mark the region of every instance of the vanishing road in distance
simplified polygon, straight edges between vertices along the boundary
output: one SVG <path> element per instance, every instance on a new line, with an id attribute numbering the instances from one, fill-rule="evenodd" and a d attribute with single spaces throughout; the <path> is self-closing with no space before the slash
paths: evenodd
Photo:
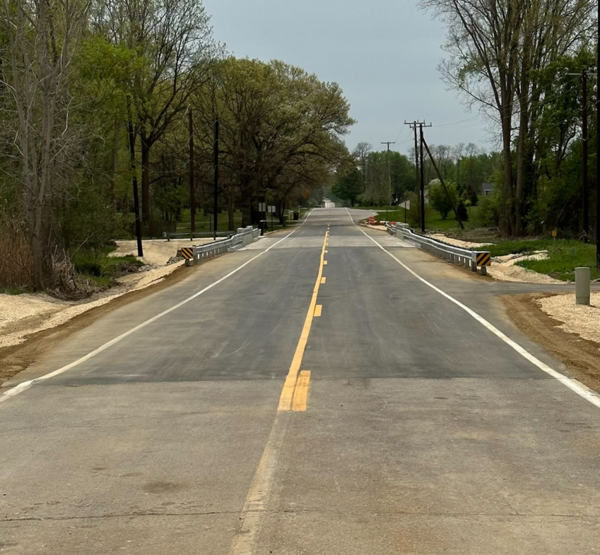
<path id="1" fill-rule="evenodd" d="M 505 315 L 497 295 L 532 291 L 537 286 L 494 282 L 449 265 L 385 233 L 355 225 L 365 212 L 342 209 L 317 209 L 295 230 L 274 233 L 243 249 L 188 270 L 188 278 L 107 314 L 62 342 L 6 386 L 18 388 L 0 401 L 0 554 L 66 554 L 333 555 L 522 555 L 583 555 L 600 553 L 600 408 L 540 367 L 562 372 L 563 367 L 514 328 Z"/>

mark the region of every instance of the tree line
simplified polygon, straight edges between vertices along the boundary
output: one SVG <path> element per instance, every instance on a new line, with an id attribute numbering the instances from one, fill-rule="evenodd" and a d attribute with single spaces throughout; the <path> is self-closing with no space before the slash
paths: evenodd
<path id="1" fill-rule="evenodd" d="M 190 140 L 194 142 L 195 193 L 199 208 L 209 213 L 213 207 L 214 121 L 220 121 L 218 211 L 227 210 L 232 230 L 234 210 L 241 210 L 243 226 L 256 222 L 258 202 L 268 200 L 283 214 L 284 208 L 305 198 L 311 189 L 321 185 L 348 154 L 342 139 L 353 122 L 348 103 L 339 85 L 320 81 L 315 75 L 280 61 L 265 62 L 232 57 L 215 41 L 209 15 L 198 0 L 3 0 L 0 9 L 0 135 L 2 154 L 0 178 L 0 244 L 11 264 L 0 266 L 0 285 L 31 285 L 38 289 L 75 290 L 78 286 L 71 259 L 75 251 L 101 248 L 108 240 L 132 234 L 134 205 L 132 181 L 140 179 L 140 215 L 145 233 L 153 233 L 167 222 L 178 219 L 183 208 L 190 208 Z"/>
<path id="2" fill-rule="evenodd" d="M 348 202 L 351 206 L 358 205 L 373 207 L 396 205 L 407 200 L 416 206 L 419 201 L 417 193 L 420 183 L 420 177 L 417 173 L 414 149 L 407 156 L 395 151 L 373 151 L 372 145 L 362 142 L 352 152 L 337 168 L 331 192 L 338 198 Z M 453 147 L 448 145 L 431 145 L 431 151 L 441 176 L 453 192 L 457 205 L 460 201 L 472 205 L 477 205 L 483 182 L 492 182 L 501 170 L 501 154 L 497 152 L 487 152 L 473 143 L 461 143 Z M 432 206 L 440 211 L 444 220 L 450 210 L 446 195 L 437 194 L 438 175 L 430 159 L 426 158 L 424 165 L 424 179 L 428 197 L 432 198 Z M 485 221 L 486 225 L 499 225 L 493 210 Z"/>
<path id="3" fill-rule="evenodd" d="M 582 147 L 585 138 L 590 152 L 595 151 L 597 91 L 596 75 L 587 80 L 587 111 L 590 125 L 588 137 L 583 137 L 583 73 L 591 74 L 595 69 L 597 50 L 597 3 L 586 0 L 421 0 L 421 5 L 447 24 L 448 34 L 445 49 L 448 55 L 440 67 L 443 77 L 452 88 L 460 92 L 467 103 L 487 116 L 501 146 L 502 164 L 496 177 L 497 191 L 495 198 L 500 225 L 507 236 L 537 233 L 555 228 L 585 239 L 583 206 L 588 204 L 590 213 L 595 214 L 593 187 L 583 187 Z M 586 183 L 594 184 L 596 158 L 591 157 Z M 589 198 L 583 196 L 587 189 Z"/>

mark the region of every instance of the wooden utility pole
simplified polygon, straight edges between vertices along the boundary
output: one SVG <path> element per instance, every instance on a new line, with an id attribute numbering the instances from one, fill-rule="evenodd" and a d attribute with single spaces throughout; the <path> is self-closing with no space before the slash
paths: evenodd
<path id="1" fill-rule="evenodd" d="M 445 192 L 454 212 L 460 227 L 464 230 L 464 225 L 461 219 L 456 206 L 453 200 L 441 174 L 429 148 L 424 138 L 423 134 L 421 134 L 422 143 L 425 147 L 428 155 L 435 170 L 443 187 Z"/>
<path id="2" fill-rule="evenodd" d="M 130 157 L 130 166 L 132 173 L 132 183 L 134 203 L 135 221 L 135 225 L 137 244 L 138 257 L 143 257 L 142 235 L 140 213 L 139 197 L 137 175 L 135 148 L 135 134 L 133 122 L 133 118 L 131 108 L 131 99 L 130 95 L 127 95 L 128 125 L 128 130 Z"/>
<path id="3" fill-rule="evenodd" d="M 583 180 L 583 232 L 584 242 L 587 243 L 589 235 L 589 201 L 588 178 L 588 100 L 587 71 L 584 69 L 582 76 L 583 98 L 582 131 L 582 150 L 583 162 L 582 166 Z"/>
<path id="4" fill-rule="evenodd" d="M 193 122 L 193 115 L 191 107 L 188 111 L 189 121 L 189 171 L 190 193 L 191 236 L 190 238 L 192 241 L 196 230 L 196 212 L 195 189 L 195 183 L 194 152 Z"/>
<path id="5" fill-rule="evenodd" d="M 214 232 L 214 239 L 217 240 L 218 220 L 218 196 L 219 174 L 219 141 L 220 125 L 219 118 L 216 118 L 214 125 L 214 196 L 213 200 L 214 222 L 213 226 Z"/>
<path id="6" fill-rule="evenodd" d="M 582 76 L 582 170 L 582 193 L 583 215 L 582 219 L 583 237 L 584 242 L 588 243 L 590 234 L 589 223 L 589 192 L 588 149 L 589 142 L 588 125 L 588 70 L 585 70 L 581 73 L 567 73 L 568 76 Z"/>
<path id="7" fill-rule="evenodd" d="M 432 124 L 427 125 L 424 121 L 418 121 L 416 120 L 412 122 L 405 121 L 405 125 L 408 125 L 414 132 L 415 165 L 416 167 L 416 181 L 420 188 L 420 215 L 421 231 L 425 233 L 425 207 L 424 184 L 424 171 L 423 138 L 423 127 L 431 127 Z M 418 144 L 419 140 L 417 136 L 417 130 L 420 129 L 420 150 Z"/>
<path id="8" fill-rule="evenodd" d="M 386 211 L 386 215 L 388 211 L 388 206 L 390 202 L 391 196 L 391 175 L 390 152 L 390 146 L 396 143 L 388 141 L 380 143 L 387 145 L 387 155 L 388 177 L 388 189 L 387 194 Z"/>
<path id="9" fill-rule="evenodd" d="M 596 131 L 597 135 L 596 140 L 596 217 L 596 268 L 600 271 L 600 101 L 598 97 L 600 96 L 600 91 L 598 91 L 596 101 Z M 596 74 L 598 79 L 600 79 L 600 3 L 598 4 L 597 31 L 597 63 Z M 596 89 L 600 89 L 598 85 Z"/>

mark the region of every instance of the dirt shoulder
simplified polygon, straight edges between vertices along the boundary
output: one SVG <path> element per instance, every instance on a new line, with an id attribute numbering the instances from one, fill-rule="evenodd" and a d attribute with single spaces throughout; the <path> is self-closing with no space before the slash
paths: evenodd
<path id="1" fill-rule="evenodd" d="M 53 347 L 56 343 L 73 333 L 88 326 L 108 312 L 160 291 L 188 277 L 197 267 L 178 266 L 169 274 L 165 276 L 157 283 L 122 294 L 113 296 L 106 302 L 89 309 L 55 326 L 26 335 L 24 342 L 0 348 L 0 387 L 5 382 L 35 362 L 46 351 Z"/>
<path id="2" fill-rule="evenodd" d="M 502 296 L 501 299 L 505 306 L 508 314 L 517 327 L 531 339 L 543 347 L 556 358 L 565 364 L 570 375 L 595 391 L 600 393 L 600 344 L 583 338 L 577 334 L 563 330 L 564 323 L 551 317 L 543 311 L 539 302 L 557 295 L 548 293 L 533 294 L 508 296 Z"/>

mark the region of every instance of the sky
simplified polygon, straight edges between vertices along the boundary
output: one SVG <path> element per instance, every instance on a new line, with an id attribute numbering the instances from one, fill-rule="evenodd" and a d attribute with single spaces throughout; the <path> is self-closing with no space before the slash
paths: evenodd
<path id="1" fill-rule="evenodd" d="M 437 68 L 445 54 L 442 49 L 446 34 L 443 23 L 417 7 L 417 0 L 204 0 L 203 4 L 211 16 L 216 40 L 226 45 L 227 51 L 238 57 L 248 57 L 266 61 L 278 59 L 317 74 L 322 81 L 339 83 L 351 105 L 351 116 L 358 121 L 344 140 L 351 150 L 362 140 L 371 143 L 375 150 L 383 149 L 382 141 L 396 141 L 391 149 L 407 153 L 413 144 L 412 133 L 403 121 L 424 120 L 434 125 L 425 131 L 428 144 L 453 144 L 473 142 L 488 150 L 493 147 L 485 120 L 475 111 L 469 111 L 454 92 L 449 90 Z"/>

